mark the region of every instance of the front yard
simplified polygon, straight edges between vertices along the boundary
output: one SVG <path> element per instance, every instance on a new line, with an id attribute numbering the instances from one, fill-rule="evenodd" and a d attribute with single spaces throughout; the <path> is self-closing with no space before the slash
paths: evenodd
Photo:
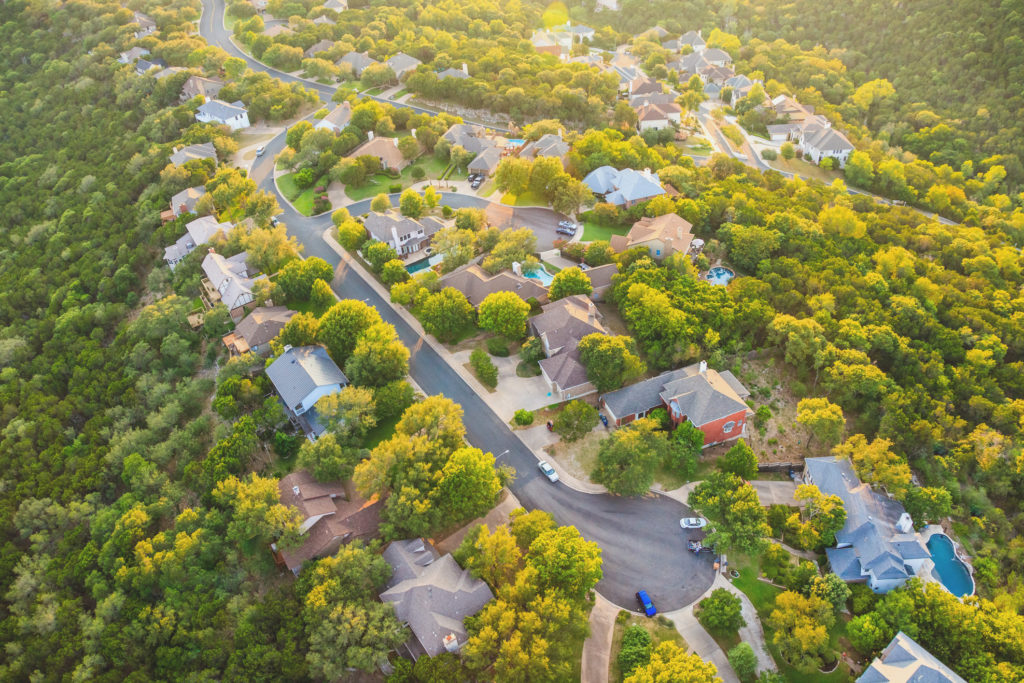
<path id="1" fill-rule="evenodd" d="M 403 190 L 423 180 L 438 180 L 449 166 L 448 162 L 439 159 L 431 154 L 420 157 L 402 171 L 399 178 L 393 178 L 383 173 L 376 174 L 366 183 L 358 187 L 346 186 L 345 193 L 351 200 L 357 201 L 373 197 L 381 193 L 390 193 L 390 187 L 400 185 Z M 415 180 L 411 174 L 414 167 L 421 167 L 426 173 L 422 180 Z"/>
<path id="2" fill-rule="evenodd" d="M 519 195 L 515 195 L 511 193 L 504 194 L 501 199 L 502 204 L 514 206 L 548 206 L 547 201 L 540 195 L 530 190 Z"/>
<path id="3" fill-rule="evenodd" d="M 586 219 L 583 224 L 584 229 L 581 241 L 587 242 L 596 241 L 609 241 L 613 235 L 624 235 L 629 232 L 629 227 L 619 226 L 610 226 L 597 223 Z"/>
<path id="4" fill-rule="evenodd" d="M 610 653 L 609 682 L 616 683 L 623 680 L 623 673 L 620 669 L 617 661 L 625 631 L 630 626 L 639 625 L 649 632 L 652 642 L 652 649 L 662 642 L 669 641 L 676 643 L 682 650 L 687 650 L 687 644 L 675 627 L 673 623 L 666 618 L 661 616 L 650 618 L 622 610 L 617 616 L 614 628 Z"/>
<path id="5" fill-rule="evenodd" d="M 840 171 L 831 171 L 823 169 L 819 166 L 804 160 L 795 158 L 787 160 L 780 156 L 775 160 L 766 162 L 770 166 L 776 169 L 798 175 L 801 179 L 816 179 L 826 184 L 830 184 L 836 179 L 840 179 L 844 177 Z"/>

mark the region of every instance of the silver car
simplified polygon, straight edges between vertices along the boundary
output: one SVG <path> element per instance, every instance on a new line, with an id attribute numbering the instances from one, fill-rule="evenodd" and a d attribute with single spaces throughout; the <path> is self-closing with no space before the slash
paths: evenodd
<path id="1" fill-rule="evenodd" d="M 559 480 L 558 474 L 548 462 L 542 460 L 538 463 L 538 467 L 542 473 L 546 476 L 549 481 L 553 483 Z"/>
<path id="2" fill-rule="evenodd" d="M 684 518 L 680 519 L 680 528 L 687 529 L 700 529 L 706 527 L 707 523 L 707 520 L 700 518 Z"/>

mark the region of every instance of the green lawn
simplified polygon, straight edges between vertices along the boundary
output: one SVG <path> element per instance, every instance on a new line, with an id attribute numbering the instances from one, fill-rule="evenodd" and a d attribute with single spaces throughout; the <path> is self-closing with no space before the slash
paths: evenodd
<path id="1" fill-rule="evenodd" d="M 306 216 L 310 216 L 313 212 L 314 196 L 314 188 L 322 185 L 326 185 L 329 181 L 326 175 L 321 177 L 310 187 L 304 190 L 297 187 L 294 181 L 295 172 L 278 177 L 276 181 L 282 193 L 293 205 L 297 211 Z"/>
<path id="2" fill-rule="evenodd" d="M 527 191 L 520 195 L 515 195 L 511 193 L 506 193 L 501 199 L 502 204 L 517 206 L 548 206 L 547 201 L 540 195 L 528 189 Z"/>
<path id="3" fill-rule="evenodd" d="M 380 422 L 371 430 L 367 434 L 364 443 L 364 448 L 372 449 L 380 443 L 390 438 L 395 433 L 395 427 L 401 416 L 400 415 Z"/>
<path id="4" fill-rule="evenodd" d="M 828 171 L 812 163 L 796 158 L 787 161 L 780 156 L 774 161 L 766 162 L 770 167 L 796 174 L 803 179 L 808 179 L 810 178 L 819 180 L 826 184 L 831 184 L 835 179 L 844 177 L 842 173 L 838 171 Z"/>
<path id="5" fill-rule="evenodd" d="M 581 240 L 586 242 L 591 241 L 599 241 L 597 240 L 609 241 L 612 235 L 625 235 L 630 229 L 626 227 L 612 226 L 603 225 L 592 221 L 584 221 L 584 230 Z"/>
<path id="6" fill-rule="evenodd" d="M 417 182 L 412 176 L 412 169 L 417 166 L 422 167 L 426 173 L 424 180 L 434 180 L 439 178 L 448 166 L 448 162 L 437 159 L 433 154 L 421 156 L 401 172 L 400 177 L 396 179 L 381 173 L 377 174 L 365 184 L 359 187 L 345 186 L 345 193 L 351 200 L 356 201 L 373 197 L 381 193 L 389 193 L 389 187 L 393 185 L 401 185 L 402 191 Z"/>

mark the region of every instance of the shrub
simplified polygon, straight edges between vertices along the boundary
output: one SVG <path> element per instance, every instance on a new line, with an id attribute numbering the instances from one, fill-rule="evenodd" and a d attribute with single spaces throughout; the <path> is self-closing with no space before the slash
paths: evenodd
<path id="1" fill-rule="evenodd" d="M 531 336 L 523 343 L 519 351 L 519 355 L 522 360 L 526 362 L 537 362 L 545 357 L 543 345 L 539 338 Z"/>
<path id="2" fill-rule="evenodd" d="M 293 179 L 296 186 L 301 189 L 306 189 L 313 185 L 313 184 L 316 179 L 313 170 L 310 168 L 304 168 L 296 173 Z"/>
<path id="3" fill-rule="evenodd" d="M 518 409 L 514 415 L 514 421 L 516 425 L 525 426 L 532 424 L 534 420 L 534 415 L 531 411 L 524 409 Z"/>
<path id="4" fill-rule="evenodd" d="M 617 660 L 621 674 L 627 678 L 637 667 L 644 666 L 649 663 L 653 645 L 650 634 L 642 625 L 631 625 L 624 632 Z"/>
<path id="5" fill-rule="evenodd" d="M 766 405 L 760 405 L 757 409 L 753 418 L 753 422 L 756 429 L 763 434 L 766 429 L 768 420 L 772 417 L 772 413 L 770 407 Z"/>
<path id="6" fill-rule="evenodd" d="M 478 347 L 471 353 L 470 360 L 471 366 L 481 383 L 492 389 L 496 387 L 498 382 L 498 370 L 491 361 L 487 353 Z"/>
<path id="7" fill-rule="evenodd" d="M 389 193 L 393 194 L 402 192 L 402 186 L 399 184 L 391 184 L 393 185 L 389 185 Z"/>
<path id="8" fill-rule="evenodd" d="M 510 353 L 507 340 L 503 337 L 499 336 L 495 336 L 488 339 L 486 343 L 488 351 L 491 355 L 498 357 L 508 357 Z"/>
<path id="9" fill-rule="evenodd" d="M 771 149 L 764 149 L 761 153 L 762 158 L 768 160 L 777 160 L 778 154 L 775 150 Z"/>
<path id="10" fill-rule="evenodd" d="M 756 672 L 758 662 L 757 657 L 751 646 L 747 643 L 741 642 L 728 651 L 727 656 L 730 664 L 739 678 L 745 680 L 753 677 Z"/>
<path id="11" fill-rule="evenodd" d="M 331 210 L 331 204 L 329 200 L 326 196 L 316 197 L 313 206 L 313 213 L 316 215 L 324 213 Z"/>
<path id="12" fill-rule="evenodd" d="M 742 615 L 742 605 L 740 599 L 728 590 L 723 588 L 719 588 L 712 591 L 711 595 L 699 603 L 700 610 L 697 616 L 700 623 L 709 631 L 723 635 L 737 632 L 746 623 Z"/>
<path id="13" fill-rule="evenodd" d="M 455 212 L 451 207 L 447 205 L 443 205 L 441 208 L 443 217 L 449 220 L 453 216 Z"/>
<path id="14" fill-rule="evenodd" d="M 873 610 L 878 598 L 876 594 L 865 584 L 851 584 L 851 608 L 854 615 L 859 615 L 864 614 Z"/>
<path id="15" fill-rule="evenodd" d="M 653 409 L 649 414 L 648 417 L 657 423 L 661 429 L 667 431 L 671 429 L 672 425 L 667 409 L 663 407 Z"/>
<path id="16" fill-rule="evenodd" d="M 565 441 L 575 441 L 583 437 L 593 429 L 599 421 L 598 412 L 594 407 L 584 402 L 574 400 L 569 402 L 553 421 L 554 431 L 562 436 Z"/>

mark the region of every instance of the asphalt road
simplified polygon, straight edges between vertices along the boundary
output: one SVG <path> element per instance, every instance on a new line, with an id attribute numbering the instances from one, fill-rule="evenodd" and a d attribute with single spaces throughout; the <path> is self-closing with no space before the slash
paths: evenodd
<path id="1" fill-rule="evenodd" d="M 537 458 L 454 371 L 354 269 L 347 267 L 323 239 L 323 232 L 330 224 L 329 215 L 310 219 L 294 211 L 278 193 L 273 181 L 273 159 L 284 147 L 284 135 L 279 135 L 266 145 L 266 152 L 253 167 L 251 175 L 261 189 L 274 193 L 285 212 L 279 217 L 304 248 L 307 256 L 319 256 L 337 268 L 332 286 L 340 297 L 364 300 L 377 309 L 384 320 L 395 326 L 398 335 L 411 352 L 410 374 L 427 394 L 443 394 L 463 407 L 468 440 L 475 446 L 496 454 L 500 463 L 513 466 L 518 474 L 510 489 L 527 509 L 541 508 L 552 513 L 559 524 L 575 526 L 586 539 L 597 542 L 602 550 L 604 577 L 597 587 L 601 594 L 619 606 L 636 610 L 635 591 L 646 589 L 660 611 L 671 611 L 688 605 L 707 590 L 714 579 L 710 554 L 695 555 L 686 550 L 686 540 L 701 533 L 680 529 L 679 518 L 693 515 L 689 509 L 676 501 L 659 495 L 633 499 L 577 492 L 561 483 L 552 484 L 537 471 Z M 299 80 L 269 68 L 241 53 L 230 41 L 222 23 L 223 0 L 204 0 L 199 30 L 206 40 L 245 60 L 253 70 L 263 70 L 285 81 Z M 515 209 L 515 215 L 524 220 L 557 221 L 557 215 L 546 209 Z M 476 197 L 445 193 L 444 202 L 454 207 L 488 201 Z M 323 85 L 317 89 L 329 100 L 331 89 Z M 361 203 L 349 208 L 353 214 L 359 214 Z"/>

